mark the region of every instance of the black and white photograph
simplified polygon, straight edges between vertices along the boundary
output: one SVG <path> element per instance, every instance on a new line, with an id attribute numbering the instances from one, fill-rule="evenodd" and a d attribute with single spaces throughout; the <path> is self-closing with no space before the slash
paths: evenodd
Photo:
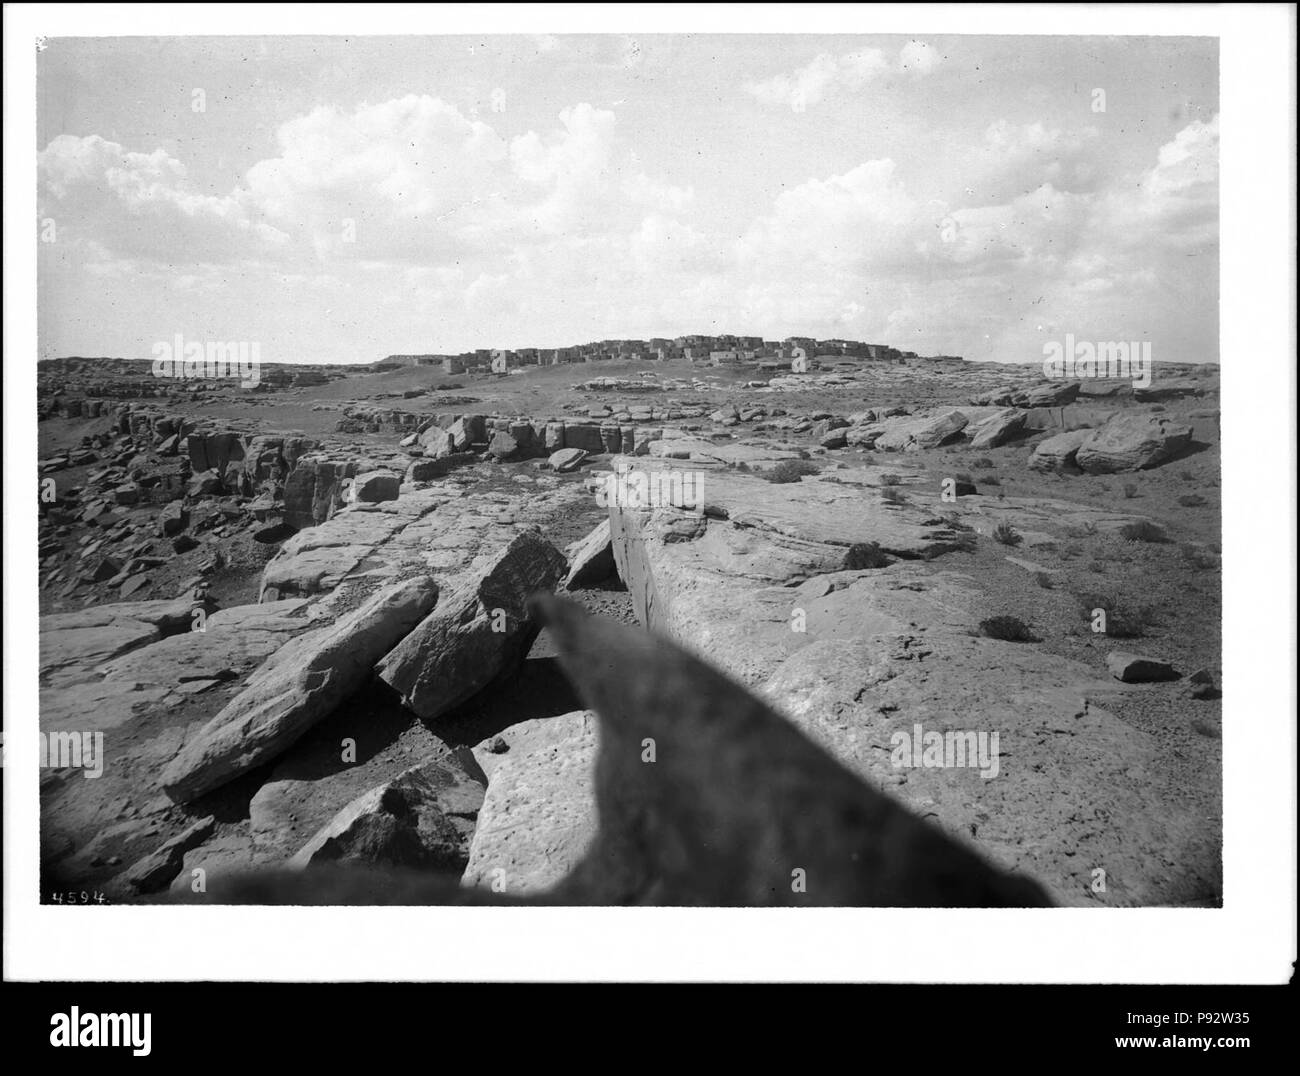
<path id="1" fill-rule="evenodd" d="M 1242 910 L 1245 895 L 1294 915 L 1294 817 L 1262 813 L 1235 792 L 1294 806 L 1294 270 L 1264 257 L 1229 281 L 1222 179 L 1260 133 L 1226 103 L 1225 39 L 1196 20 L 1232 21 L 1225 9 L 1128 9 L 1155 32 L 1107 30 L 1100 5 L 988 18 L 918 7 L 797 9 L 700 4 L 694 28 L 628 5 L 617 31 L 574 12 L 495 5 L 411 5 L 375 15 L 262 5 L 278 28 L 213 30 L 217 5 L 181 5 L 131 26 L 22 13 L 34 114 L 4 117 L 32 167 L 5 167 L 6 216 L 19 198 L 6 293 L 6 442 L 6 849 L 21 824 L 32 874 L 20 896 L 44 922 L 157 924 L 330 923 L 347 906 L 492 932 L 518 914 L 677 915 L 781 910 L 780 929 L 855 933 L 905 910 L 918 925 L 1000 909 L 1009 928 L 1142 938 L 1141 909 L 1187 938 Z M 1294 126 L 1275 126 L 1280 174 L 1240 177 L 1294 252 Z M 1233 818 L 1272 829 L 1272 881 L 1233 886 Z M 1259 340 L 1244 334 L 1228 286 L 1278 303 Z M 298 977 L 247 948 L 214 978 Z M 1294 52 L 1294 9 L 1254 15 Z M 1277 976 L 1294 960 L 1294 926 L 1267 944 Z M 1116 981 L 1083 956 L 1060 977 Z M 1246 787 L 1225 779 L 1234 736 Z M 319 979 L 352 974 L 318 954 Z M 967 975 L 998 974 L 973 953 Z"/>

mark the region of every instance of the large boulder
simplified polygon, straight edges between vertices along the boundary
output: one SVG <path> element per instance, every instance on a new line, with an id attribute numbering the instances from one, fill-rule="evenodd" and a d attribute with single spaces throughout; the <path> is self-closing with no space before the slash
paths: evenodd
<path id="1" fill-rule="evenodd" d="M 446 588 L 435 609 L 377 665 L 378 676 L 401 694 L 405 705 L 427 720 L 438 717 L 468 699 L 502 673 L 514 668 L 526 655 L 539 630 L 527 608 L 528 598 L 538 591 L 553 591 L 568 569 L 564 555 L 536 533 L 528 530 L 494 553 L 485 555 Z"/>
<path id="2" fill-rule="evenodd" d="M 362 503 L 377 503 L 399 499 L 401 477 L 390 472 L 382 471 L 373 471 L 357 475 L 352 481 L 350 489 L 350 499 Z"/>
<path id="3" fill-rule="evenodd" d="M 245 454 L 243 445 L 239 436 L 234 433 L 220 433 L 208 434 L 190 433 L 187 439 L 187 449 L 192 469 L 196 472 L 211 470 L 224 474 L 228 464 L 233 461 L 243 461 Z"/>
<path id="4" fill-rule="evenodd" d="M 1061 473 L 1077 468 L 1076 455 L 1082 444 L 1091 437 L 1093 430 L 1084 429 L 1065 432 L 1048 438 L 1038 444 L 1030 456 L 1028 464 L 1031 469 L 1044 473 L 1053 472 Z"/>
<path id="5" fill-rule="evenodd" d="M 1082 383 L 1076 381 L 1050 381 L 1033 387 L 1023 394 L 1016 397 L 1016 403 L 1023 407 L 1032 408 L 1066 406 L 1078 398 Z"/>
<path id="6" fill-rule="evenodd" d="M 577 469 L 587 457 L 588 453 L 581 449 L 559 449 L 551 454 L 548 461 L 552 469 L 558 473 L 567 473 Z"/>
<path id="7" fill-rule="evenodd" d="M 934 448 L 944 443 L 961 432 L 967 425 L 969 420 L 965 414 L 956 410 L 949 410 L 938 415 L 920 418 L 909 418 L 889 423 L 883 434 L 875 440 L 875 447 L 886 451 Z"/>
<path id="8" fill-rule="evenodd" d="M 418 435 L 411 443 L 419 445 L 428 457 L 437 458 L 449 455 L 456 451 L 454 436 L 447 430 L 435 424 L 430 426 Z M 404 446 L 407 439 L 403 439 Z"/>
<path id="9" fill-rule="evenodd" d="M 304 459 L 299 461 L 286 480 L 284 490 L 285 521 L 297 528 L 309 528 L 332 517 L 343 503 L 343 494 L 346 480 L 358 473 L 355 461 L 338 461 L 319 459 Z"/>
<path id="10" fill-rule="evenodd" d="M 437 871 L 463 871 L 468 861 L 470 839 L 484 799 L 484 787 L 447 759 L 422 763 L 359 796 L 340 811 L 289 860 L 291 870 L 322 862 L 367 862 Z"/>
<path id="11" fill-rule="evenodd" d="M 1085 473 L 1096 474 L 1134 471 L 1154 467 L 1180 452 L 1191 441 L 1191 428 L 1157 414 L 1130 413 L 1116 416 L 1092 434 L 1078 449 L 1075 462 Z"/>
<path id="12" fill-rule="evenodd" d="M 247 687 L 193 738 L 163 772 L 161 783 L 169 796 L 180 803 L 191 800 L 278 756 L 366 681 L 374 664 L 426 616 L 437 600 L 438 588 L 430 577 L 418 577 L 380 589 L 360 607 L 329 626 L 299 636 L 280 649 L 249 681 Z"/>
<path id="13" fill-rule="evenodd" d="M 486 418 L 482 415 L 464 415 L 453 423 L 448 431 L 452 438 L 454 450 L 458 452 L 469 450 L 472 445 L 483 442 L 487 439 L 486 434 Z"/>
<path id="14" fill-rule="evenodd" d="M 1024 411 L 1013 408 L 1007 408 L 986 418 L 973 427 L 970 445 L 971 449 L 989 449 L 999 447 L 1017 435 L 1025 426 L 1026 416 Z"/>

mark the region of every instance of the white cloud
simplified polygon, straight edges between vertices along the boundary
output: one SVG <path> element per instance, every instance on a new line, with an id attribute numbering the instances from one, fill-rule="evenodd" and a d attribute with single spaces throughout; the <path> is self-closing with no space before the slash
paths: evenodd
<path id="1" fill-rule="evenodd" d="M 936 51 L 923 42 L 912 40 L 902 47 L 895 60 L 891 62 L 884 51 L 876 48 L 869 48 L 837 56 L 822 52 L 804 67 L 763 80 L 745 84 L 745 90 L 765 104 L 787 105 L 796 111 L 818 104 L 834 90 L 854 91 L 881 80 L 892 74 L 922 76 L 931 72 L 940 62 Z"/>

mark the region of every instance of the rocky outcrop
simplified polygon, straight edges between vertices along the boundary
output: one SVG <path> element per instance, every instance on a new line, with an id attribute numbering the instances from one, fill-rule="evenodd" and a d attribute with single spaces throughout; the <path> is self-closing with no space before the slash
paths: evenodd
<path id="1" fill-rule="evenodd" d="M 599 828 L 586 855 L 548 896 L 559 902 L 717 906 L 1038 906 L 1049 900 L 1032 880 L 1009 874 L 970 847 L 858 779 L 772 709 L 714 669 L 652 633 L 587 616 L 573 605 L 551 598 L 541 605 L 548 625 L 558 640 L 563 665 L 587 704 L 600 715 L 600 760 L 597 766 L 596 806 Z"/>
<path id="2" fill-rule="evenodd" d="M 1154 739 L 1116 719 L 1104 706 L 1115 686 L 1087 668 L 1030 647 L 980 636 L 981 600 L 970 582 L 933 560 L 928 568 L 901 558 L 867 570 L 847 570 L 846 545 L 872 541 L 895 555 L 930 546 L 941 555 L 944 540 L 904 505 L 891 523 L 889 509 L 863 510 L 860 490 L 853 510 L 841 515 L 819 483 L 706 487 L 705 526 L 684 537 L 671 510 L 611 509 L 615 558 L 642 620 L 756 689 L 849 769 L 896 794 L 919 813 L 930 813 L 953 839 L 972 840 L 996 863 L 1038 877 L 1060 903 L 1091 904 L 1090 866 L 1107 862 L 1110 903 L 1149 904 L 1178 899 L 1176 884 L 1156 864 L 1173 847 L 1208 875 L 1214 873 L 1214 841 L 1161 798 L 1142 772 L 1157 759 Z M 1005 756 L 999 768 L 895 766 L 891 748 L 896 737 L 989 738 L 996 733 Z M 1107 802 L 1109 824 L 1102 829 L 1082 821 L 1099 796 Z M 809 593 L 795 593 L 794 584 L 820 576 L 827 581 Z M 1130 761 L 1122 771 L 1114 767 L 1116 756 Z"/>

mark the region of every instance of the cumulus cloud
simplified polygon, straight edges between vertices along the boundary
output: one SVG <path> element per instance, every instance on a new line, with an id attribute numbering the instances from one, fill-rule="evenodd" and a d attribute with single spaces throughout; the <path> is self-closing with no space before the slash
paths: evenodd
<path id="1" fill-rule="evenodd" d="M 1176 353 L 1188 346 L 1180 310 L 1214 308 L 1218 220 L 1218 118 L 1192 122 L 1126 172 L 1108 158 L 1096 128 L 998 120 L 982 125 L 947 188 L 919 187 L 916 172 L 885 156 L 790 186 L 745 218 L 722 225 L 702 210 L 696 188 L 652 174 L 627 145 L 614 112 L 581 102 L 560 110 L 552 121 L 510 136 L 437 97 L 411 95 L 349 109 L 317 108 L 278 127 L 274 155 L 252 165 L 228 193 L 195 184 L 182 161 L 160 147 L 127 148 L 96 136 L 59 135 L 40 153 L 41 208 L 84 241 L 83 266 L 99 280 L 157 279 L 181 297 L 219 293 L 230 278 L 265 300 L 331 310 L 364 293 L 391 319 L 409 318 L 410 343 L 391 342 L 393 351 L 417 346 L 422 324 L 487 326 L 548 324 L 556 309 L 590 338 L 656 333 L 690 325 L 705 330 L 846 335 L 974 357 L 1033 359 L 1042 332 L 1067 330 L 1104 339 L 1135 338 L 1155 329 Z M 939 62 L 928 45 L 910 41 L 892 59 L 878 49 L 823 57 L 750 91 L 761 100 L 815 104 L 829 94 L 891 78 L 922 77 Z M 48 256 L 71 272 L 65 247 Z"/>
<path id="2" fill-rule="evenodd" d="M 184 165 L 160 148 L 148 153 L 134 152 L 96 135 L 81 137 L 66 134 L 55 137 L 37 156 L 41 216 L 53 219 L 66 242 L 95 243 L 110 254 L 124 257 L 144 256 L 155 250 L 159 233 L 167 235 L 169 244 L 187 261 L 222 260 L 244 252 L 250 243 L 270 249 L 283 242 L 286 236 L 260 218 L 245 192 L 236 191 L 221 197 L 200 192 L 189 181 Z"/>
<path id="3" fill-rule="evenodd" d="M 837 56 L 822 52 L 806 65 L 792 72 L 779 74 L 768 79 L 746 84 L 745 90 L 765 104 L 786 105 L 797 111 L 819 103 L 835 90 L 859 90 L 892 74 L 922 76 L 931 72 L 939 62 L 939 57 L 933 48 L 923 42 L 913 40 L 904 45 L 892 61 L 882 49 L 868 48 Z"/>

